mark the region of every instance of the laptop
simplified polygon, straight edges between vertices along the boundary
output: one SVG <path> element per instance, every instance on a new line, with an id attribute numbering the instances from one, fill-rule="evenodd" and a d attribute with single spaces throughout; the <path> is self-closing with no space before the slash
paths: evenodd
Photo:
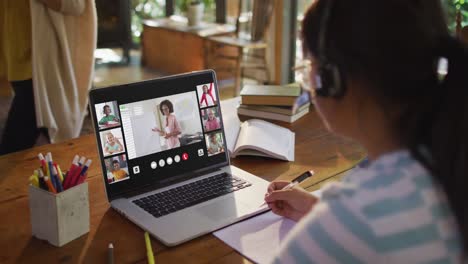
<path id="1" fill-rule="evenodd" d="M 211 70 L 206 70 L 151 80 L 91 90 L 89 94 L 90 107 L 102 169 L 106 194 L 111 207 L 168 246 L 174 246 L 247 218 L 267 210 L 267 206 L 262 206 L 268 182 L 252 174 L 230 165 L 215 73 Z"/>

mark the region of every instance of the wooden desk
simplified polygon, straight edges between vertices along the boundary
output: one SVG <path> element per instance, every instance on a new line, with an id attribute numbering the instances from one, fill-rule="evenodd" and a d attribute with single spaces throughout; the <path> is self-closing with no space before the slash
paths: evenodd
<path id="1" fill-rule="evenodd" d="M 167 18 L 143 21 L 142 50 L 142 61 L 145 66 L 167 73 L 173 74 L 197 70 L 201 70 L 206 68 L 206 43 L 207 37 L 231 33 L 235 32 L 235 26 L 224 24 L 204 23 L 196 27 L 188 27 L 186 19 L 174 16 L 170 18 Z"/>
<path id="2" fill-rule="evenodd" d="M 0 157 L 0 235 L 0 263 L 107 263 L 107 247 L 110 242 L 114 243 L 116 263 L 146 263 L 146 253 L 142 230 L 109 207 L 104 191 L 102 172 L 97 164 L 98 158 L 96 143 L 93 134 L 61 143 L 44 146 Z M 30 215 L 28 205 L 28 195 L 27 190 L 28 178 L 38 166 L 37 153 L 51 151 L 59 164 L 68 164 L 75 154 L 84 155 L 95 161 L 88 173 L 91 224 L 89 233 L 59 249 L 31 236 Z M 313 190 L 338 172 L 348 169 L 365 155 L 364 149 L 354 142 L 334 136 L 325 130 L 316 113 L 311 108 L 311 113 L 290 125 L 284 125 L 296 132 L 295 162 L 287 162 L 257 157 L 241 157 L 231 160 L 234 165 L 270 181 L 277 179 L 289 180 L 306 170 L 314 169 L 317 174 L 302 184 Z M 152 238 L 153 249 L 157 263 L 251 263 L 212 235 L 206 235 L 173 248 L 166 247 Z"/>

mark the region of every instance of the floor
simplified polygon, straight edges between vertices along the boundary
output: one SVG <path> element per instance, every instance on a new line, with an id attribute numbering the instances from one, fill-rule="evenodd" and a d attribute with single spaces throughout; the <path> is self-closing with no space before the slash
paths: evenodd
<path id="1" fill-rule="evenodd" d="M 96 62 L 95 75 L 93 85 L 96 88 L 100 88 L 112 85 L 127 83 L 155 78 L 162 76 L 165 74 L 141 66 L 140 59 L 140 52 L 137 50 L 132 50 L 130 54 L 130 63 L 127 65 L 120 64 L 121 54 L 120 50 L 115 50 L 103 49 L 96 53 Z M 6 96 L 0 96 L 0 139 L 8 115 L 8 111 L 11 103 L 12 97 Z M 233 80 L 228 80 L 220 83 L 220 96 L 221 100 L 227 99 L 234 96 Z M 81 133 L 83 135 L 93 133 L 93 129 L 91 123 L 89 115 L 85 119 Z"/>

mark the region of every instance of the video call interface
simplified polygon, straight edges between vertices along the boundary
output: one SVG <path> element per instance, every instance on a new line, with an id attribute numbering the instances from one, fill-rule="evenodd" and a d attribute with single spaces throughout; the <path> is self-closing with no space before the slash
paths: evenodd
<path id="1" fill-rule="evenodd" d="M 194 159 L 198 161 L 221 154 L 225 154 L 225 146 L 219 107 L 219 101 L 214 90 L 214 83 L 200 84 L 193 91 L 140 101 L 122 104 L 118 104 L 118 101 L 112 101 L 95 104 L 96 120 L 99 131 L 100 146 L 102 150 L 106 172 L 107 184 L 113 184 L 130 180 L 143 174 L 142 171 L 150 171 L 155 173 L 159 170 L 167 174 L 168 170 L 175 171 L 182 166 L 191 164 Z"/>

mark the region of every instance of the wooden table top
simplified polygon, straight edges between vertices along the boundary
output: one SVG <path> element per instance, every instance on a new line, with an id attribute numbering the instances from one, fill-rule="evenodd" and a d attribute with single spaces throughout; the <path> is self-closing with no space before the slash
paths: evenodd
<path id="1" fill-rule="evenodd" d="M 143 231 L 110 207 L 105 195 L 101 167 L 95 164 L 91 166 L 88 173 L 90 212 L 90 232 L 83 236 L 59 248 L 31 236 L 30 214 L 28 203 L 28 178 L 39 165 L 37 154 L 51 151 L 57 164 L 69 164 L 75 154 L 82 155 L 97 161 L 98 155 L 94 134 L 60 143 L 42 146 L 0 157 L 0 238 L 0 263 L 106 263 L 108 243 L 113 243 L 116 263 L 146 263 L 146 252 Z M 231 160 L 233 165 L 257 175 L 269 181 L 277 179 L 288 180 L 307 170 L 313 169 L 317 175 L 300 184 L 310 190 L 318 189 L 324 182 L 336 179 L 339 172 L 349 169 L 365 156 L 365 150 L 355 142 L 335 136 L 326 131 L 314 110 L 312 108 L 310 113 L 292 124 L 278 123 L 296 132 L 295 162 L 288 162 L 258 157 L 239 157 Z M 157 263 L 251 263 L 214 236 L 210 234 L 198 238 L 170 249 L 152 237 L 152 245 Z"/>
<path id="2" fill-rule="evenodd" d="M 188 26 L 187 18 L 174 15 L 169 18 L 162 18 L 142 20 L 142 24 L 146 27 L 155 28 L 160 28 L 173 31 L 190 33 L 201 37 L 205 37 L 228 34 L 235 32 L 235 26 L 228 24 L 222 24 L 206 22 L 202 21 L 200 25 L 194 26 Z"/>

